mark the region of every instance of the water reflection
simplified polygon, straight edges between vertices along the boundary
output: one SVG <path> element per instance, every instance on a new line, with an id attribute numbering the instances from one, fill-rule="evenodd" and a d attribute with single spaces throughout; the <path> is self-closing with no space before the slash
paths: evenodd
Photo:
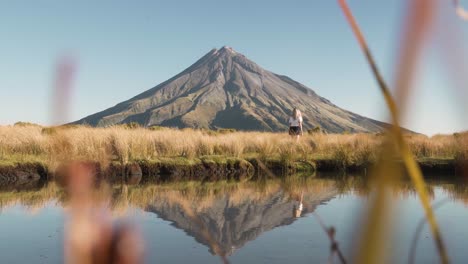
<path id="1" fill-rule="evenodd" d="M 330 177 L 308 177 L 294 176 L 282 179 L 247 182 L 224 182 L 208 183 L 188 182 L 159 185 L 149 184 L 134 186 L 121 185 L 115 186 L 102 186 L 96 193 L 95 198 L 105 202 L 116 216 L 124 215 L 130 210 L 137 208 L 154 214 L 165 221 L 169 221 L 173 227 L 181 230 L 201 244 L 206 246 L 211 254 L 220 256 L 223 260 L 261 235 L 278 227 L 290 225 L 299 219 L 315 211 L 317 207 L 337 197 L 351 194 L 363 197 L 368 196 L 372 189 L 363 176 Z M 68 207 L 68 200 L 63 190 L 53 182 L 49 182 L 45 186 L 32 189 L 0 191 L 0 211 L 19 204 L 33 214 L 52 202 L 63 208 Z M 436 187 L 444 192 L 449 199 L 468 205 L 468 188 L 460 182 L 441 177 L 428 180 L 429 193 L 434 197 Z M 394 195 L 400 198 L 414 197 L 415 191 L 409 182 L 403 181 L 393 189 Z M 324 240 L 324 245 L 329 242 Z"/>
<path id="2" fill-rule="evenodd" d="M 130 208 L 138 208 L 145 209 L 149 206 L 154 206 L 156 201 L 164 200 L 166 204 L 195 203 L 194 210 L 201 211 L 222 201 L 235 205 L 245 202 L 268 204 L 268 200 L 274 201 L 276 196 L 281 194 L 281 199 L 288 200 L 295 211 L 291 214 L 295 217 L 310 212 L 310 198 L 330 198 L 336 195 L 346 195 L 351 194 L 364 197 L 368 196 L 372 190 L 371 186 L 366 178 L 361 176 L 339 176 L 321 175 L 323 176 L 310 178 L 301 176 L 293 176 L 280 180 L 272 180 L 249 182 L 228 182 L 206 183 L 192 182 L 172 183 L 160 185 L 148 183 L 136 186 L 119 185 L 109 186 L 101 186 L 96 192 L 96 199 L 107 199 L 106 194 L 110 196 L 108 203 L 115 214 L 123 214 Z M 20 187 L 0 189 L 0 210 L 13 205 L 21 205 L 31 210 L 39 210 L 51 201 L 56 201 L 59 205 L 66 207 L 67 199 L 64 191 L 54 182 L 49 182 L 36 185 L 27 185 Z M 434 187 L 440 188 L 454 201 L 459 201 L 468 205 L 468 189 L 465 181 L 455 179 L 451 176 L 442 176 L 427 179 L 429 195 L 434 198 Z M 410 181 L 402 181 L 392 188 L 394 195 L 403 198 L 414 196 L 416 192 Z M 307 198 L 305 211 L 299 214 L 301 201 Z"/>
<path id="3" fill-rule="evenodd" d="M 161 218 L 171 222 L 174 227 L 181 229 L 200 243 L 209 247 L 212 254 L 223 256 L 231 255 L 235 250 L 243 247 L 246 243 L 255 239 L 260 235 L 277 227 L 293 223 L 298 215 L 295 212 L 300 204 L 294 195 L 282 189 L 270 188 L 262 192 L 257 192 L 253 189 L 245 188 L 237 189 L 230 193 L 220 193 L 209 198 L 200 200 L 189 196 L 183 197 L 177 192 L 168 192 L 161 195 L 147 206 L 146 210 L 155 213 Z M 331 199 L 337 194 L 336 189 L 330 185 L 313 192 L 309 191 L 304 194 L 301 212 L 305 214 L 313 212 L 318 205 Z M 195 225 L 192 216 L 188 211 L 195 213 L 200 224 Z M 203 232 L 210 233 L 209 239 Z"/>

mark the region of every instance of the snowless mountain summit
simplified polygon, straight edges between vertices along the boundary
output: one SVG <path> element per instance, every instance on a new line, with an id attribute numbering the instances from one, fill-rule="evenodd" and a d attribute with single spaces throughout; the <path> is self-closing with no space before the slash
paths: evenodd
<path id="1" fill-rule="evenodd" d="M 136 122 L 144 126 L 156 126 L 206 128 L 214 129 L 221 128 L 232 128 L 240 130 L 283 131 L 287 130 L 287 120 L 294 106 L 303 112 L 304 129 L 309 129 L 319 126 L 325 131 L 332 132 L 374 132 L 381 131 L 387 124 L 361 116 L 338 107 L 326 99 L 318 95 L 311 89 L 289 77 L 277 74 L 264 69 L 230 47 L 225 46 L 220 49 L 213 49 L 188 68 L 170 79 L 130 99 L 105 110 L 76 121 L 77 124 L 88 124 L 94 126 L 107 126 L 132 122 Z"/>

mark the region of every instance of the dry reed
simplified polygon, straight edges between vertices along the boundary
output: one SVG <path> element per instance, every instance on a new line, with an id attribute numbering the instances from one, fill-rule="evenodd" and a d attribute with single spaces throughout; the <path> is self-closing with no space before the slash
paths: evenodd
<path id="1" fill-rule="evenodd" d="M 345 166 L 351 164 L 362 164 L 374 162 L 379 153 L 384 137 L 378 134 L 323 134 L 319 133 L 305 136 L 297 143 L 284 133 L 252 132 L 214 133 L 207 131 L 187 129 L 180 130 L 176 129 L 152 130 L 143 128 L 129 129 L 120 127 L 98 128 L 79 126 L 68 128 L 43 128 L 36 126 L 0 126 L 0 161 L 13 162 L 41 161 L 54 169 L 63 159 L 74 160 L 88 160 L 97 161 L 105 164 L 110 160 L 118 161 L 124 163 L 137 160 L 150 160 L 166 157 L 179 157 L 194 158 L 209 155 L 219 155 L 235 157 L 250 157 L 248 156 L 275 158 L 287 161 L 296 159 L 333 159 Z M 468 132 L 451 135 L 438 135 L 431 137 L 418 134 L 411 134 L 405 136 L 412 153 L 419 158 L 444 158 L 448 159 L 465 158 L 468 147 Z"/>

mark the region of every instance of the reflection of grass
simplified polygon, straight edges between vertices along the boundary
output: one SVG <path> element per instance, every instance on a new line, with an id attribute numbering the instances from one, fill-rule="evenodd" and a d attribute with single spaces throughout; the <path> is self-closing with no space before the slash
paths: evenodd
<path id="1" fill-rule="evenodd" d="M 172 197 L 177 197 L 182 200 L 194 202 L 197 206 L 197 210 L 208 207 L 221 197 L 229 196 L 230 202 L 235 204 L 247 201 L 258 201 L 278 192 L 282 189 L 292 195 L 298 196 L 301 192 L 312 193 L 324 192 L 335 188 L 334 181 L 327 179 L 308 179 L 302 176 L 279 179 L 260 181 L 246 181 L 242 182 L 234 181 L 222 181 L 202 183 L 198 181 L 191 181 L 170 183 L 159 185 L 151 184 L 135 186 L 115 186 L 110 189 L 105 184 L 95 191 L 95 197 L 97 201 L 106 201 L 106 194 L 112 194 L 110 205 L 113 210 L 118 211 L 124 211 L 129 207 L 136 207 L 144 209 L 149 204 L 154 201 L 163 199 L 168 200 Z M 55 200 L 65 206 L 67 202 L 67 198 L 65 192 L 53 182 L 40 189 L 34 190 L 0 192 L 0 208 L 4 208 L 16 204 L 20 204 L 32 209 L 44 207 L 47 202 Z"/>
<path id="2" fill-rule="evenodd" d="M 336 186 L 340 193 L 345 194 L 352 193 L 352 194 L 364 197 L 368 197 L 375 186 L 370 183 L 368 178 L 357 175 L 345 175 L 338 177 L 332 177 L 336 182 Z M 390 192 L 395 198 L 399 198 L 404 199 L 408 197 L 414 196 L 417 194 L 415 189 L 411 182 L 402 180 L 390 186 Z M 434 186 L 438 186 L 438 182 L 433 185 L 427 185 L 427 191 L 430 197 L 430 198 L 434 198 Z"/>
<path id="3" fill-rule="evenodd" d="M 297 199 L 301 193 L 320 194 L 336 190 L 334 181 L 329 179 L 320 179 L 300 177 L 288 177 L 283 179 L 277 179 L 261 181 L 247 181 L 243 182 L 225 181 L 202 183 L 196 181 L 172 183 L 157 185 L 130 186 L 122 188 L 116 188 L 114 194 L 115 208 L 119 211 L 125 210 L 129 206 L 144 208 L 153 202 L 157 201 L 184 203 L 183 207 L 190 206 L 196 212 L 210 207 L 221 198 L 227 197 L 232 206 L 248 201 L 254 203 L 268 198 L 282 190 L 289 194 L 293 198 Z"/>
<path id="4" fill-rule="evenodd" d="M 0 209 L 19 204 L 26 207 L 29 210 L 33 211 L 41 208 L 45 206 L 49 202 L 53 200 L 63 200 L 63 192 L 55 183 L 51 182 L 44 187 L 36 190 L 24 191 L 14 191 L 0 192 Z"/>
<path id="5" fill-rule="evenodd" d="M 58 186 L 55 182 L 51 181 L 41 188 L 29 190 L 22 190 L 0 191 L 0 209 L 15 205 L 23 205 L 27 210 L 34 211 L 43 208 L 48 202 L 55 201 L 59 203 L 65 208 L 68 202 L 68 198 L 64 189 Z M 105 202 L 107 199 L 110 192 L 108 184 L 101 184 L 100 189 L 95 189 L 92 193 L 92 197 L 96 202 Z"/>
<path id="6" fill-rule="evenodd" d="M 175 182 L 157 185 L 151 184 L 132 186 L 115 186 L 110 189 L 105 185 L 95 192 L 95 198 L 100 201 L 105 201 L 107 194 L 111 194 L 110 208 L 117 213 L 124 213 L 128 208 L 133 207 L 144 209 L 150 204 L 155 201 L 165 200 L 170 202 L 172 198 L 177 197 L 177 201 L 185 201 L 198 206 L 194 210 L 201 210 L 209 207 L 221 197 L 229 196 L 229 201 L 234 205 L 247 201 L 256 202 L 271 196 L 281 190 L 289 194 L 291 198 L 299 199 L 301 193 L 312 194 L 324 193 L 334 190 L 341 194 L 350 193 L 365 197 L 370 194 L 371 188 L 365 177 L 352 175 L 336 177 L 312 177 L 296 175 L 287 177 L 265 180 L 240 182 L 236 181 L 227 181 L 207 182 L 191 181 Z M 44 187 L 36 190 L 0 192 L 0 208 L 5 208 L 17 204 L 22 205 L 29 209 L 34 210 L 41 208 L 51 201 L 57 201 L 66 207 L 67 199 L 65 192 L 52 181 Z M 434 181 L 428 188 L 429 196 L 434 197 L 434 186 L 441 186 L 451 198 L 468 204 L 468 188 L 464 185 L 440 183 Z M 416 195 L 414 188 L 408 181 L 403 181 L 391 188 L 395 197 L 403 198 Z"/>
<path id="7" fill-rule="evenodd" d="M 463 184 L 443 184 L 441 187 L 447 194 L 450 199 L 459 201 L 463 203 L 464 205 L 468 206 L 468 188 Z"/>

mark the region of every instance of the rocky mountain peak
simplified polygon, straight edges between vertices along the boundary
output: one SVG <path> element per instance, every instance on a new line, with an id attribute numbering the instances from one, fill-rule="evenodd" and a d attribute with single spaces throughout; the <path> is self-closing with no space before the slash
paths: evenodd
<path id="1" fill-rule="evenodd" d="M 325 131 L 334 132 L 348 131 L 353 132 L 373 132 L 380 131 L 385 124 L 358 115 L 342 109 L 334 105 L 328 100 L 318 95 L 310 88 L 286 76 L 276 74 L 266 70 L 229 46 L 224 46 L 219 49 L 213 49 L 184 71 L 164 82 L 132 98 L 106 110 L 89 116 L 75 122 L 98 126 L 106 126 L 123 123 L 137 122 L 145 126 L 157 126 L 205 128 L 215 129 L 222 128 L 232 128 L 240 130 L 286 131 L 288 126 L 287 120 L 292 108 L 296 107 L 302 111 L 304 120 L 304 129 L 310 129 L 319 126 Z"/>

